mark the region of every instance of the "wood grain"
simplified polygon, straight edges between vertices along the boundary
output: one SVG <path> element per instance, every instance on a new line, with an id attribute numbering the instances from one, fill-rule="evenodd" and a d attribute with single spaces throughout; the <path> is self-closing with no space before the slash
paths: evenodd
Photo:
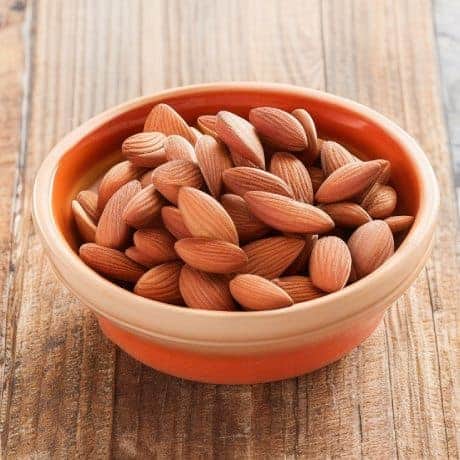
<path id="1" fill-rule="evenodd" d="M 10 9 L 14 2 L 0 0 L 0 37 L 10 37 L 11 52 L 0 55 L 0 70 L 8 76 L 0 82 L 0 98 L 7 108 L 7 129 L 0 134 L 2 171 L 6 166 L 8 179 L 0 184 L 0 212 L 2 315 L 2 451 L 6 458 L 154 458 L 265 458 L 269 457 L 348 458 L 455 458 L 459 456 L 455 414 L 455 387 L 456 309 L 459 296 L 455 254 L 456 218 L 446 136 L 439 99 L 436 62 L 434 52 L 431 5 L 428 0 L 382 1 L 221 0 L 215 1 L 38 0 L 27 4 L 25 11 Z M 141 365 L 109 344 L 102 336 L 90 312 L 62 288 L 50 269 L 30 220 L 30 199 L 34 173 L 51 146 L 64 134 L 94 114 L 121 101 L 166 87 L 214 80 L 261 80 L 287 82 L 323 89 L 358 100 L 388 115 L 416 137 L 429 156 L 443 188 L 441 220 L 431 261 L 408 292 L 389 310 L 384 322 L 370 338 L 341 361 L 307 376 L 272 384 L 234 387 L 196 384 L 166 376 Z M 24 90 L 19 79 L 26 69 Z M 23 100 L 23 113 L 17 108 Z"/>

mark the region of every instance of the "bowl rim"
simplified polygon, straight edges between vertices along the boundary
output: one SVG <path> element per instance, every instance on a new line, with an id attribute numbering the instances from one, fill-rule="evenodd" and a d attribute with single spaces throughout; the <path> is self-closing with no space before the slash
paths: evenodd
<path id="1" fill-rule="evenodd" d="M 415 257 L 420 245 L 430 239 L 434 231 L 439 205 L 439 190 L 436 177 L 425 153 L 412 137 L 387 117 L 360 103 L 322 91 L 288 84 L 251 82 L 215 82 L 217 83 L 198 84 L 169 89 L 136 98 L 113 107 L 91 118 L 70 132 L 55 145 L 43 161 L 37 173 L 33 190 L 33 214 L 35 225 L 47 250 L 57 257 L 84 282 L 87 290 L 88 285 L 103 297 L 110 293 L 110 299 L 127 305 L 148 307 L 172 315 L 213 321 L 225 319 L 227 323 L 244 318 L 249 330 L 252 322 L 269 319 L 277 320 L 307 311 L 313 312 L 364 295 L 367 291 L 375 292 L 373 302 L 363 305 L 358 302 L 343 315 L 338 310 L 327 322 L 327 326 L 361 313 L 390 294 L 391 290 L 382 289 L 385 280 L 389 280 L 394 269 Z M 415 169 L 420 187 L 420 203 L 413 225 L 394 255 L 372 273 L 341 290 L 313 300 L 301 302 L 282 309 L 247 312 L 227 312 L 186 308 L 141 297 L 116 285 L 99 275 L 84 263 L 72 249 L 58 229 L 52 209 L 52 191 L 60 159 L 75 145 L 112 119 L 127 111 L 167 98 L 176 98 L 216 91 L 276 93 L 280 95 L 300 95 L 342 107 L 378 125 L 404 149 Z M 101 309 L 86 299 L 96 311 L 122 326 L 132 329 L 133 325 L 123 318 L 111 314 L 110 307 Z M 147 336 L 156 334 L 153 330 L 138 326 L 133 328 Z M 79 298 L 83 293 L 77 293 L 71 289 Z"/>

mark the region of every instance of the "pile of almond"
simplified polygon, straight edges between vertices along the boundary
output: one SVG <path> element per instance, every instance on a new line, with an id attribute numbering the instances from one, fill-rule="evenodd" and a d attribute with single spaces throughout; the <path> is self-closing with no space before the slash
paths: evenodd
<path id="1" fill-rule="evenodd" d="M 211 310 L 264 310 L 284 307 L 334 292 L 374 271 L 394 252 L 394 233 L 406 231 L 414 221 L 412 216 L 394 216 L 398 194 L 388 183 L 392 174 L 387 160 L 362 161 L 337 142 L 318 139 L 314 121 L 305 109 L 297 109 L 290 113 L 273 107 L 257 107 L 249 112 L 249 120 L 228 111 L 200 116 L 192 128 L 171 106 L 160 104 L 154 107 L 146 119 L 143 132 L 132 135 L 123 142 L 122 150 L 125 160 L 113 166 L 102 179 L 97 192 L 86 190 L 80 192 L 72 204 L 76 224 L 83 241 L 79 253 L 84 262 L 102 275 L 141 296 L 172 304 Z"/>

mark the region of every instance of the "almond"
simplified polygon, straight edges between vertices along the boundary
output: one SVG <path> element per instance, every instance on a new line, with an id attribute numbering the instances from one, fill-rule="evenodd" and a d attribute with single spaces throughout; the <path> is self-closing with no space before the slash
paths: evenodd
<path id="1" fill-rule="evenodd" d="M 284 152 L 278 152 L 273 155 L 270 165 L 270 172 L 279 177 L 292 189 L 294 198 L 299 201 L 305 202 L 310 204 L 313 203 L 313 191 L 311 179 L 306 168 L 302 162 L 292 154 Z"/>
<path id="2" fill-rule="evenodd" d="M 391 164 L 389 161 L 381 159 L 375 160 L 381 163 L 381 169 L 380 173 L 375 181 L 383 185 L 387 184 L 391 176 Z"/>
<path id="3" fill-rule="evenodd" d="M 220 196 L 223 184 L 222 174 L 227 169 L 232 168 L 233 164 L 229 154 L 224 145 L 209 135 L 204 135 L 196 142 L 196 155 L 201 172 L 211 194 L 216 198 Z"/>
<path id="4" fill-rule="evenodd" d="M 196 140 L 198 140 L 203 134 L 203 133 L 193 126 L 189 127 L 195 136 Z"/>
<path id="5" fill-rule="evenodd" d="M 290 306 L 293 302 L 292 298 L 280 287 L 268 280 L 258 275 L 246 274 L 241 274 L 232 279 L 229 284 L 230 291 L 232 295 L 240 304 L 243 307 L 250 310 L 268 310 Z"/>
<path id="6" fill-rule="evenodd" d="M 163 302 L 178 304 L 182 303 L 182 297 L 179 288 L 179 277 L 182 266 L 182 263 L 178 262 L 169 262 L 154 267 L 147 271 L 137 282 L 134 288 L 134 292 L 138 295 L 151 299 Z"/>
<path id="7" fill-rule="evenodd" d="M 151 228 L 149 229 L 141 229 L 136 231 L 133 237 L 135 246 L 147 256 L 151 262 L 151 265 L 161 264 L 167 262 L 173 261 L 179 259 L 174 248 L 175 240 L 171 234 L 167 230 L 160 228 Z"/>
<path id="8" fill-rule="evenodd" d="M 101 213 L 110 197 L 121 187 L 131 181 L 139 178 L 144 174 L 145 169 L 134 165 L 129 161 L 123 161 L 116 164 L 106 172 L 100 183 L 98 191 L 98 209 Z"/>
<path id="9" fill-rule="evenodd" d="M 313 284 L 311 278 L 304 276 L 286 276 L 272 280 L 272 282 L 282 288 L 292 299 L 294 303 L 297 303 L 314 299 L 323 296 L 324 292 L 316 288 Z"/>
<path id="10" fill-rule="evenodd" d="M 269 279 L 275 278 L 281 275 L 286 269 L 297 257 L 305 246 L 305 240 L 300 238 L 281 236 L 276 236 L 257 240 L 247 244 L 242 248 L 248 257 L 248 262 L 244 270 L 245 273 L 256 274 Z"/>
<path id="11" fill-rule="evenodd" d="M 164 201 L 161 195 L 156 191 L 154 186 L 152 184 L 142 189 L 135 195 L 131 199 L 126 206 L 123 213 L 123 218 L 128 225 L 137 228 L 142 228 L 152 226 L 159 216 Z"/>
<path id="12" fill-rule="evenodd" d="M 412 224 L 414 220 L 414 216 L 402 215 L 400 216 L 392 216 L 385 219 L 385 221 L 388 225 L 393 233 L 396 233 L 404 231 L 411 227 Z"/>
<path id="13" fill-rule="evenodd" d="M 349 199 L 363 191 L 374 182 L 380 171 L 381 165 L 375 161 L 370 161 L 366 162 L 355 162 L 349 163 L 333 171 L 324 181 L 316 193 L 315 197 L 318 202 L 323 203 L 332 203 Z"/>
<path id="14" fill-rule="evenodd" d="M 197 237 L 193 238 L 185 238 L 176 242 L 174 247 L 177 253 L 182 259 L 186 263 L 192 267 L 205 272 L 216 273 L 220 274 L 231 273 L 242 269 L 246 265 L 248 258 L 246 254 L 240 247 L 226 241 L 216 240 L 206 238 Z"/>
<path id="15" fill-rule="evenodd" d="M 123 213 L 125 208 L 131 199 L 142 189 L 139 181 L 135 180 L 124 185 L 113 194 L 105 206 L 98 223 L 95 235 L 95 240 L 98 245 L 114 248 L 122 248 L 127 244 L 130 234 L 130 228 L 122 218 Z"/>
<path id="16" fill-rule="evenodd" d="M 326 292 L 334 292 L 343 288 L 347 283 L 350 274 L 352 261 L 349 249 L 343 240 L 334 236 L 328 236 L 318 239 L 314 246 L 310 257 L 309 270 L 312 282 L 318 288 Z"/>
<path id="17" fill-rule="evenodd" d="M 228 280 L 225 276 L 205 273 L 186 265 L 182 269 L 180 274 L 179 283 L 180 291 L 186 305 L 191 308 L 211 310 L 229 311 L 236 310 L 235 305 L 228 286 Z"/>
<path id="18" fill-rule="evenodd" d="M 94 243 L 86 243 L 81 246 L 79 250 L 79 254 L 82 260 L 90 267 L 99 273 L 110 278 L 122 281 L 135 282 L 142 276 L 145 270 L 142 266 L 129 259 L 126 255 L 119 251 L 111 248 L 100 246 Z"/>
<path id="19" fill-rule="evenodd" d="M 229 148 L 233 152 L 247 159 L 262 169 L 265 169 L 265 160 L 264 151 L 255 129 L 247 120 L 233 113 L 225 111 L 221 111 L 217 115 L 215 127 L 216 132 L 219 137 Z"/>
<path id="20" fill-rule="evenodd" d="M 326 141 L 322 143 L 320 154 L 321 158 L 321 165 L 325 176 L 329 176 L 332 172 L 349 163 L 357 162 L 357 158 L 353 156 L 350 152 L 341 145 L 336 142 L 330 141 Z"/>
<path id="21" fill-rule="evenodd" d="M 78 193 L 76 199 L 78 202 L 88 215 L 94 223 L 97 223 L 100 216 L 100 212 L 97 205 L 98 197 L 97 193 L 91 190 L 83 190 Z"/>
<path id="22" fill-rule="evenodd" d="M 340 202 L 338 203 L 333 203 L 321 206 L 321 209 L 329 215 L 337 227 L 354 228 L 372 220 L 368 213 L 359 204 L 352 202 Z"/>
<path id="23" fill-rule="evenodd" d="M 231 148 L 229 149 L 232 161 L 235 167 L 236 166 L 247 167 L 260 169 L 264 170 L 265 166 L 262 168 L 257 164 L 256 164 L 239 154 L 234 151 Z"/>
<path id="24" fill-rule="evenodd" d="M 171 206 L 164 206 L 161 211 L 162 220 L 164 225 L 169 232 L 178 240 L 183 238 L 187 238 L 192 237 L 192 235 L 185 225 L 181 214 L 179 209 L 175 207 Z"/>
<path id="25" fill-rule="evenodd" d="M 307 139 L 307 147 L 305 151 L 305 158 L 308 164 L 313 164 L 316 160 L 319 154 L 319 150 L 317 134 L 315 123 L 310 115 L 306 110 L 302 109 L 297 109 L 292 111 L 292 115 L 299 121 L 303 128 L 305 132 Z"/>
<path id="26" fill-rule="evenodd" d="M 259 169 L 247 167 L 236 167 L 228 169 L 223 172 L 223 180 L 227 188 L 233 193 L 241 196 L 250 191 L 265 191 L 291 197 L 293 197 L 293 191 L 282 179 L 275 175 Z"/>
<path id="27" fill-rule="evenodd" d="M 83 241 L 88 242 L 95 242 L 96 225 L 88 214 L 77 200 L 73 200 L 71 205 L 74 218 L 76 224 L 80 235 Z"/>
<path id="28" fill-rule="evenodd" d="M 259 107 L 250 110 L 249 115 L 249 120 L 256 129 L 257 132 L 264 141 L 275 148 L 283 150 L 296 151 L 304 150 L 307 146 L 307 140 L 304 129 L 298 120 L 293 116 L 283 110 L 271 107 Z"/>
<path id="29" fill-rule="evenodd" d="M 247 202 L 252 213 L 262 221 L 271 227 L 283 232 L 298 233 L 323 233 L 329 231 L 334 227 L 334 223 L 330 217 L 323 211 L 316 207 L 308 204 L 296 201 L 290 198 L 272 193 L 259 191 L 247 192 L 244 196 L 245 201 Z"/>
<path id="30" fill-rule="evenodd" d="M 380 220 L 376 220 L 365 224 L 354 231 L 348 241 L 348 246 L 350 251 L 357 277 L 361 278 L 374 271 L 388 259 L 394 252 L 394 241 L 390 228 L 386 222 Z"/>
<path id="31" fill-rule="evenodd" d="M 144 188 L 151 184 L 152 184 L 152 175 L 154 170 L 149 170 L 141 176 L 140 180 L 142 188 Z"/>
<path id="32" fill-rule="evenodd" d="M 200 130 L 203 134 L 213 136 L 211 137 L 217 138 L 216 127 L 217 116 L 215 115 L 203 115 L 197 118 L 197 125 Z"/>
<path id="33" fill-rule="evenodd" d="M 134 164 L 141 167 L 153 168 L 167 161 L 164 145 L 166 137 L 162 132 L 143 132 L 132 135 L 125 140 L 122 145 L 122 151 L 125 157 Z"/>
<path id="34" fill-rule="evenodd" d="M 373 218 L 378 219 L 389 217 L 395 210 L 397 202 L 397 195 L 393 187 L 376 183 L 370 190 L 364 198 L 360 205 L 367 210 L 368 214 Z"/>
<path id="35" fill-rule="evenodd" d="M 315 194 L 325 179 L 324 174 L 321 168 L 313 167 L 308 167 L 307 170 L 311 179 L 313 191 Z"/>
<path id="36" fill-rule="evenodd" d="M 232 220 L 221 204 L 209 195 L 199 190 L 189 187 L 182 187 L 179 192 L 178 202 L 178 206 L 187 229 L 196 237 L 204 237 L 226 241 L 238 245 L 239 240 L 236 228 Z"/>
<path id="37" fill-rule="evenodd" d="M 155 131 L 163 133 L 167 136 L 176 134 L 182 136 L 193 145 L 196 143 L 196 136 L 182 117 L 169 105 L 161 103 L 153 107 L 146 120 L 144 126 L 144 131 Z"/>
<path id="38" fill-rule="evenodd" d="M 305 243 L 304 247 L 297 257 L 289 266 L 284 272 L 285 275 L 294 275 L 300 273 L 304 273 L 308 271 L 308 266 L 311 253 L 313 246 L 318 239 L 318 235 L 305 235 L 304 237 Z"/>
<path id="39" fill-rule="evenodd" d="M 247 204 L 244 199 L 237 195 L 231 194 L 226 194 L 221 196 L 221 204 L 230 216 L 234 223 L 238 233 L 240 241 L 250 241 L 261 237 L 268 233 L 271 229 L 251 213 Z"/>
<path id="40" fill-rule="evenodd" d="M 156 168 L 152 175 L 152 181 L 158 191 L 172 203 L 177 204 L 179 189 L 184 186 L 199 188 L 203 187 L 203 179 L 198 166 L 193 162 L 185 160 L 177 160 L 173 161 L 170 161 Z"/>
<path id="41" fill-rule="evenodd" d="M 125 255 L 137 263 L 145 267 L 150 268 L 156 265 L 155 261 L 153 261 L 150 257 L 135 246 L 131 246 L 125 250 Z"/>
<path id="42" fill-rule="evenodd" d="M 164 149 L 166 158 L 168 161 L 177 160 L 186 160 L 196 162 L 196 158 L 194 148 L 190 143 L 190 142 L 183 137 L 178 135 L 171 135 L 166 138 L 164 145 Z"/>

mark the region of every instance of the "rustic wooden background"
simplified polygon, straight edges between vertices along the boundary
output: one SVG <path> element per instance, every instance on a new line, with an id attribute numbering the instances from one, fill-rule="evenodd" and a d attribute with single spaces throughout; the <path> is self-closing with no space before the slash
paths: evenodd
<path id="1" fill-rule="evenodd" d="M 439 88 L 432 5 L 429 0 L 163 0 L 40 0 L 36 1 L 0 0 L 0 292 L 2 296 L 0 374 L 2 396 L 0 405 L 1 449 L 5 458 L 146 458 L 150 457 L 225 458 L 299 457 L 320 458 L 459 458 L 455 389 L 456 312 L 460 296 L 455 247 L 457 219 L 450 158 Z M 91 313 L 60 285 L 44 256 L 31 221 L 31 192 L 35 171 L 49 150 L 64 134 L 93 115 L 121 101 L 166 87 L 217 80 L 260 80 L 286 82 L 327 90 L 366 103 L 398 122 L 422 144 L 434 167 L 442 189 L 442 204 L 433 256 L 411 289 L 391 307 L 378 331 L 342 361 L 307 376 L 272 384 L 234 387 L 196 384 L 163 375 L 137 363 L 103 338 Z"/>

